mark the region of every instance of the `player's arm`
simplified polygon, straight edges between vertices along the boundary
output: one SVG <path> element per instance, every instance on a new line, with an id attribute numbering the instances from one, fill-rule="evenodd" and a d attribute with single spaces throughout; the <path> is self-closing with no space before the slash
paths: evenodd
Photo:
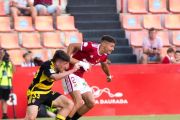
<path id="1" fill-rule="evenodd" d="M 109 67 L 107 63 L 101 63 L 101 67 L 106 75 L 107 75 L 107 82 L 111 82 L 112 79 L 110 74 Z"/>
<path id="2" fill-rule="evenodd" d="M 70 61 L 71 64 L 74 64 L 79 63 L 80 65 L 80 67 L 81 65 L 86 72 L 88 69 L 90 70 L 92 66 L 91 65 L 91 64 L 83 62 L 84 61 L 80 61 L 74 58 L 70 57 Z M 68 48 L 67 53 L 69 56 L 71 56 L 74 50 L 76 49 L 77 50 L 81 50 L 82 43 L 71 43 Z"/>
<path id="3" fill-rule="evenodd" d="M 61 80 L 63 78 L 64 78 L 70 74 L 76 71 L 72 69 L 72 70 L 67 71 L 63 73 L 53 74 L 50 76 L 50 78 L 56 80 L 54 81 Z"/>
<path id="4" fill-rule="evenodd" d="M 50 75 L 50 78 L 56 80 L 54 81 L 61 80 L 63 78 L 64 78 L 73 73 L 77 71 L 80 67 L 79 63 L 76 63 L 74 66 L 74 68 L 68 71 L 62 73 L 54 74 Z"/>
<path id="5" fill-rule="evenodd" d="M 81 50 L 81 44 L 83 43 L 71 43 L 68 48 L 67 53 L 70 57 L 75 49 L 80 50 Z M 70 60 L 71 65 L 72 64 L 76 64 L 76 63 L 80 62 L 80 61 L 76 59 L 71 57 Z"/>

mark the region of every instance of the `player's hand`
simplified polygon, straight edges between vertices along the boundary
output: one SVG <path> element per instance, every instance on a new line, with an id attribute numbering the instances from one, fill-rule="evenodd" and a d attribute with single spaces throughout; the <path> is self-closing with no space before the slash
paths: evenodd
<path id="1" fill-rule="evenodd" d="M 90 62 L 89 64 L 89 69 L 88 69 L 91 73 L 92 66 Z"/>
<path id="2" fill-rule="evenodd" d="M 112 80 L 112 76 L 108 76 L 107 78 L 107 82 L 111 82 Z"/>
<path id="3" fill-rule="evenodd" d="M 73 68 L 74 72 L 76 72 L 79 68 L 80 70 L 80 66 L 81 67 L 79 63 L 76 63 Z"/>
<path id="4" fill-rule="evenodd" d="M 82 68 L 83 66 L 83 68 L 85 71 L 90 70 L 92 66 L 88 63 L 80 61 L 79 63 Z"/>

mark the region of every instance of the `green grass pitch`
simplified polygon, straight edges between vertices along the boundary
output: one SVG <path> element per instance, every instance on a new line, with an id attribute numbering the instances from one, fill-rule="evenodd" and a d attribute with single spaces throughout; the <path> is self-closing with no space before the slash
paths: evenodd
<path id="1" fill-rule="evenodd" d="M 110 116 L 106 117 L 108 116 L 104 117 L 83 117 L 78 120 L 180 120 L 180 115 L 154 115 L 152 116 Z M 37 118 L 39 119 L 35 119 L 38 120 L 54 120 L 54 118 Z M 12 120 L 14 119 L 9 119 Z"/>

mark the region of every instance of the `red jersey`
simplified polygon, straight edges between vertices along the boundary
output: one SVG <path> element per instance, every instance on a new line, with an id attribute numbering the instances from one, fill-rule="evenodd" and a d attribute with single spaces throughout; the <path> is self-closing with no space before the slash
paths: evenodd
<path id="1" fill-rule="evenodd" d="M 169 64 L 170 62 L 170 57 L 167 55 L 166 55 L 163 60 L 162 63 L 163 64 Z"/>
<path id="2" fill-rule="evenodd" d="M 92 65 L 93 66 L 99 63 L 106 63 L 107 58 L 107 54 L 104 54 L 100 55 L 99 52 L 99 48 L 100 44 L 89 42 L 82 42 L 81 49 L 81 50 L 76 51 L 72 57 L 73 58 L 74 58 L 80 61 L 87 62 L 91 63 Z M 85 72 L 83 68 L 81 67 L 78 71 L 74 72 L 74 74 L 80 77 L 83 77 L 83 73 Z M 70 63 L 69 70 L 73 68 L 74 66 L 75 65 L 71 64 Z"/>

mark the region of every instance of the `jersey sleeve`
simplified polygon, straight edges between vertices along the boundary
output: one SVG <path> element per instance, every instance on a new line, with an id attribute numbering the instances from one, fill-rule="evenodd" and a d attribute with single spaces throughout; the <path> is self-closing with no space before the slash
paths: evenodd
<path id="1" fill-rule="evenodd" d="M 102 63 L 106 63 L 107 61 L 107 56 L 100 62 Z"/>
<path id="2" fill-rule="evenodd" d="M 55 70 L 50 67 L 50 65 L 44 65 L 43 67 L 44 71 L 44 75 L 45 75 L 50 78 L 50 77 L 52 74 L 56 74 Z"/>
<path id="3" fill-rule="evenodd" d="M 82 42 L 81 47 L 81 51 L 87 52 L 91 52 L 93 49 L 92 42 Z"/>

